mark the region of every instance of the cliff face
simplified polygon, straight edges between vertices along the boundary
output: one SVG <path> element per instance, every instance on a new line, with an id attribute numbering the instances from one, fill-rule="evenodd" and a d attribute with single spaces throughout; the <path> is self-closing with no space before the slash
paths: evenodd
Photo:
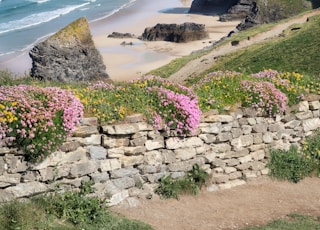
<path id="1" fill-rule="evenodd" d="M 52 81 L 72 82 L 73 81 L 89 81 L 108 77 L 105 69 L 106 69 L 99 51 L 95 47 L 92 39 L 87 20 L 84 18 L 80 18 L 50 37 L 46 40 L 36 45 L 29 53 L 32 60 L 32 67 L 30 75 L 35 78 Z"/>
<path id="2" fill-rule="evenodd" d="M 167 41 L 179 43 L 187 42 L 196 40 L 200 40 L 208 37 L 208 33 L 205 29 L 205 25 L 201 24 L 191 23 L 184 23 L 179 25 L 177 24 L 157 24 L 157 25 L 153 27 L 149 27 L 144 30 L 144 32 L 141 37 L 142 40 L 155 41 Z"/>
<path id="3" fill-rule="evenodd" d="M 189 11 L 189 13 L 196 13 L 211 14 L 215 14 L 219 15 L 225 13 L 229 10 L 229 8 L 236 4 L 237 4 L 238 0 L 194 0 Z"/>
<path id="4" fill-rule="evenodd" d="M 315 1 L 297 0 L 290 1 L 290 3 L 286 0 L 227 0 L 194 0 L 191 6 L 190 13 L 216 14 L 220 15 L 220 21 L 240 20 L 244 20 L 238 25 L 237 29 L 240 30 L 246 29 L 259 24 L 268 23 L 276 21 L 292 16 L 305 10 L 316 6 Z M 218 9 L 224 9 L 224 11 Z"/>

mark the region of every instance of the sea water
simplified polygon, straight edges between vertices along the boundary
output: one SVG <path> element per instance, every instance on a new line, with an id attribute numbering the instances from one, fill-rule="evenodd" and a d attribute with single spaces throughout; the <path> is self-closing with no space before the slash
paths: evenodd
<path id="1" fill-rule="evenodd" d="M 85 17 L 91 22 L 108 17 L 120 10 L 131 5 L 136 0 L 0 0 L 0 58 L 10 54 L 30 49 L 31 46 L 47 36 L 56 32 L 78 18 Z"/>

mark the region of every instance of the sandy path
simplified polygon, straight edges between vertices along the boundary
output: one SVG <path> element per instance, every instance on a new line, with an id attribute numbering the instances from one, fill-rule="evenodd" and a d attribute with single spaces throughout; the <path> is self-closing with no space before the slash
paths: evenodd
<path id="1" fill-rule="evenodd" d="M 248 40 L 241 41 L 238 46 L 233 46 L 229 43 L 225 45 L 212 50 L 209 54 L 205 55 L 200 58 L 191 61 L 177 72 L 170 76 L 169 80 L 176 82 L 183 83 L 186 79 L 200 74 L 210 68 L 214 63 L 216 58 L 220 56 L 229 54 L 240 49 L 245 48 L 251 45 L 262 42 L 266 40 L 280 35 L 283 31 L 289 27 L 294 24 L 298 24 L 306 22 L 307 18 L 315 15 L 320 14 L 320 10 L 318 9 L 299 17 L 294 18 L 284 23 L 277 25 L 273 27 L 268 31 L 256 35 L 256 36 L 252 37 Z"/>
<path id="2" fill-rule="evenodd" d="M 275 181 L 266 177 L 264 178 L 256 179 L 244 185 L 227 190 L 223 190 L 212 192 L 202 191 L 200 195 L 194 196 L 183 196 L 179 201 L 172 199 L 166 200 L 162 200 L 155 198 L 151 200 L 143 200 L 141 205 L 134 208 L 126 208 L 119 206 L 111 208 L 114 211 L 122 214 L 129 218 L 139 220 L 150 224 L 157 230 L 205 230 L 228 229 L 240 229 L 244 227 L 262 225 L 276 219 L 282 218 L 291 213 L 320 216 L 320 178 L 307 178 L 297 184 Z"/>

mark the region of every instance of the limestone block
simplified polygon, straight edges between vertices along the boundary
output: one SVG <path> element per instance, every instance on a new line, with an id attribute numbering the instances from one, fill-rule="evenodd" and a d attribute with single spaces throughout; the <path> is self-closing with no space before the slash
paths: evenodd
<path id="1" fill-rule="evenodd" d="M 173 172 L 172 174 L 171 172 L 171 177 L 174 179 L 182 178 L 187 174 L 184 172 Z"/>
<path id="2" fill-rule="evenodd" d="M 0 189 L 0 203 L 3 203 L 8 202 L 14 199 L 15 199 L 14 194 L 9 191 L 4 190 L 6 189 Z"/>
<path id="3" fill-rule="evenodd" d="M 73 151 L 67 153 L 59 151 L 57 151 L 49 155 L 45 160 L 38 164 L 33 165 L 32 168 L 32 169 L 37 170 L 44 169 L 50 166 L 52 166 L 54 167 L 58 165 L 61 165 L 69 163 L 74 163 L 79 161 L 83 161 L 87 159 L 87 152 L 85 148 L 81 147 L 80 147 Z"/>
<path id="4" fill-rule="evenodd" d="M 268 144 L 272 143 L 273 139 L 273 134 L 269 132 L 268 132 L 264 134 L 263 135 L 263 142 L 267 144 Z"/>
<path id="5" fill-rule="evenodd" d="M 309 101 L 309 106 L 311 110 L 319 110 L 320 108 L 320 102 L 318 101 L 311 101 L 310 103 Z"/>
<path id="6" fill-rule="evenodd" d="M 129 140 L 128 138 L 114 137 L 109 137 L 105 135 L 103 135 L 102 138 L 102 146 L 106 148 L 117 148 L 127 146 L 129 146 Z"/>
<path id="7" fill-rule="evenodd" d="M 84 138 L 85 141 L 82 143 L 85 143 L 87 145 L 101 145 L 102 141 L 102 135 L 98 134 L 99 135 L 94 134 L 89 137 Z"/>
<path id="8" fill-rule="evenodd" d="M 245 162 L 243 163 L 242 163 L 238 165 L 234 166 L 239 170 L 242 171 L 250 168 L 251 166 L 250 162 Z"/>
<path id="9" fill-rule="evenodd" d="M 305 120 L 313 117 L 313 115 L 311 111 L 305 111 L 307 112 L 302 112 L 296 113 L 296 118 L 297 116 L 298 120 Z"/>
<path id="10" fill-rule="evenodd" d="M 249 154 L 249 150 L 246 148 L 242 148 L 244 149 L 240 149 L 236 151 L 229 151 L 225 154 L 225 158 L 229 159 L 232 158 L 237 158 L 241 157 L 246 156 Z"/>
<path id="11" fill-rule="evenodd" d="M 286 143 L 282 140 L 277 140 L 279 141 L 275 141 L 271 144 L 271 148 L 274 149 L 285 150 L 289 150 L 292 144 L 293 143 L 288 142 Z M 300 138 L 296 139 L 299 140 L 300 140 Z"/>
<path id="12" fill-rule="evenodd" d="M 100 168 L 101 172 L 110 171 L 115 170 L 121 168 L 121 164 L 119 160 L 117 159 L 106 159 L 108 160 L 103 160 L 99 161 Z"/>
<path id="13" fill-rule="evenodd" d="M 129 177 L 122 177 L 124 178 L 113 179 L 112 181 L 116 187 L 117 187 L 121 190 L 130 188 L 135 186 L 135 182 L 133 178 Z"/>
<path id="14" fill-rule="evenodd" d="M 12 149 L 11 151 L 11 148 L 5 147 L 0 147 L 0 156 L 4 155 L 8 153 L 11 153 Z"/>
<path id="15" fill-rule="evenodd" d="M 250 117 L 246 119 L 248 120 L 247 121 L 250 126 L 257 124 L 257 122 L 255 118 Z"/>
<path id="16" fill-rule="evenodd" d="M 312 111 L 314 119 L 315 118 L 320 117 L 320 111 L 318 110 L 314 110 L 315 111 Z"/>
<path id="17" fill-rule="evenodd" d="M 149 152 L 145 152 L 144 155 L 144 160 L 145 164 L 152 165 L 161 165 L 163 161 L 162 155 L 160 151 L 151 151 Z"/>
<path id="18" fill-rule="evenodd" d="M 109 206 L 114 206 L 120 203 L 125 200 L 125 199 L 129 197 L 129 195 L 128 190 L 123 190 L 119 192 L 112 195 L 108 202 Z"/>
<path id="19" fill-rule="evenodd" d="M 128 168 L 122 168 L 115 170 L 111 171 L 111 179 L 123 178 L 124 177 L 129 177 L 139 173 L 139 172 L 136 168 L 130 167 L 126 167 Z"/>
<path id="20" fill-rule="evenodd" d="M 220 184 L 218 185 L 219 189 L 223 190 L 226 189 L 230 189 L 234 187 L 246 184 L 247 183 L 243 180 L 241 180 L 237 179 L 237 180 L 230 181 L 226 183 L 222 184 Z"/>
<path id="21" fill-rule="evenodd" d="M 253 161 L 255 162 L 251 162 L 251 166 L 250 169 L 252 169 L 254 171 L 259 171 L 265 169 L 266 165 L 265 167 L 265 164 L 259 161 Z"/>
<path id="22" fill-rule="evenodd" d="M 139 155 L 137 156 L 125 156 L 120 158 L 120 160 L 122 167 L 134 166 L 135 165 L 143 164 L 144 160 L 144 156 L 143 155 Z"/>
<path id="23" fill-rule="evenodd" d="M 200 133 L 199 138 L 207 144 L 208 144 L 212 143 L 216 141 L 216 135 L 210 134 L 201 134 Z"/>
<path id="24" fill-rule="evenodd" d="M 168 162 L 169 164 L 174 162 L 176 161 L 176 157 L 174 152 L 171 150 L 163 149 L 162 151 L 161 149 L 161 154 L 163 158 L 163 163 L 167 164 Z"/>
<path id="25" fill-rule="evenodd" d="M 90 117 L 86 118 L 81 118 L 80 123 L 81 125 L 86 126 L 98 126 L 98 118 L 96 117 Z"/>
<path id="26" fill-rule="evenodd" d="M 241 164 L 248 163 L 246 162 L 251 162 L 252 160 L 252 156 L 250 155 L 246 155 L 248 156 L 239 157 L 238 159 Z"/>
<path id="27" fill-rule="evenodd" d="M 125 147 L 123 148 L 124 150 L 125 155 L 130 156 L 143 154 L 146 150 L 147 149 L 143 146 L 138 146 L 134 147 Z"/>
<path id="28" fill-rule="evenodd" d="M 72 135 L 75 137 L 88 137 L 94 134 L 99 134 L 99 132 L 97 126 L 78 126 L 80 127 L 76 127 L 76 128 Z"/>
<path id="29" fill-rule="evenodd" d="M 66 142 L 62 144 L 59 148 L 62 152 L 67 152 L 74 151 L 78 148 L 80 147 L 80 143 L 77 141 L 73 141 L 71 142 Z"/>
<path id="30" fill-rule="evenodd" d="M 214 167 L 222 167 L 222 168 L 226 166 L 226 162 L 220 159 L 213 159 L 211 163 Z"/>
<path id="31" fill-rule="evenodd" d="M 116 148 L 108 149 L 107 153 L 107 157 L 110 158 L 119 158 L 125 155 L 125 153 L 124 149 L 120 147 L 121 148 Z"/>
<path id="32" fill-rule="evenodd" d="M 93 173 L 97 171 L 99 171 L 98 170 L 100 166 L 97 161 L 89 161 L 87 162 L 81 163 L 77 163 L 72 165 L 71 168 L 69 176 L 71 178 L 75 178 L 86 175 Z"/>
<path id="33" fill-rule="evenodd" d="M 252 132 L 255 133 L 263 133 L 267 132 L 268 128 L 268 125 L 265 123 L 259 123 L 261 124 L 256 124 L 252 126 Z"/>
<path id="34" fill-rule="evenodd" d="M 243 133 L 242 129 L 240 128 L 232 128 L 231 132 L 232 134 L 232 138 L 236 138 L 240 137 Z"/>
<path id="35" fill-rule="evenodd" d="M 24 157 L 20 156 L 16 156 L 12 154 L 8 154 L 4 156 L 4 160 L 6 163 L 4 166 L 8 168 L 8 172 L 10 173 L 14 173 L 23 172 L 26 170 L 27 170 L 28 166 L 26 161 L 24 161 Z"/>
<path id="36" fill-rule="evenodd" d="M 196 154 L 196 149 L 194 148 L 185 148 L 183 149 L 178 149 L 174 150 L 177 159 L 180 159 L 184 161 L 185 160 L 191 159 L 195 157 L 197 153 Z"/>
<path id="37" fill-rule="evenodd" d="M 170 172 L 185 171 L 191 171 L 194 164 L 199 164 L 197 165 L 202 166 L 204 163 L 204 159 L 202 158 L 199 158 L 195 159 L 189 160 L 182 162 L 176 162 L 168 165 L 168 169 Z"/>
<path id="38" fill-rule="evenodd" d="M 226 174 L 229 174 L 237 171 L 238 170 L 234 167 L 225 167 L 224 170 Z"/>
<path id="39" fill-rule="evenodd" d="M 248 118 L 241 118 L 237 121 L 239 121 L 239 125 L 241 126 L 250 124 L 248 122 Z"/>
<path id="40" fill-rule="evenodd" d="M 0 157 L 0 175 L 3 175 L 7 169 L 7 165 L 3 158 L 4 157 Z"/>
<path id="41" fill-rule="evenodd" d="M 140 113 L 138 114 L 139 113 L 135 114 L 129 115 L 125 117 L 124 122 L 129 123 L 135 123 L 142 122 L 146 120 L 146 117 L 142 114 Z"/>
<path id="42" fill-rule="evenodd" d="M 248 147 L 250 151 L 256 151 L 261 149 L 265 149 L 266 148 L 266 144 L 262 143 L 260 144 L 258 144 L 252 145 Z"/>
<path id="43" fill-rule="evenodd" d="M 320 119 L 318 118 L 311 118 L 313 119 L 308 119 L 303 121 L 302 124 L 304 132 L 307 132 L 318 129 L 320 126 Z"/>
<path id="44" fill-rule="evenodd" d="M 300 103 L 299 101 L 298 107 L 298 111 L 301 112 L 305 112 L 309 111 L 309 105 L 308 101 L 301 101 Z"/>
<path id="45" fill-rule="evenodd" d="M 216 142 L 215 140 L 216 143 L 226 142 L 232 140 L 232 136 L 231 132 L 225 132 L 218 134 L 216 138 Z"/>
<path id="46" fill-rule="evenodd" d="M 232 123 L 222 124 L 221 127 L 221 132 L 231 132 L 233 125 L 232 126 L 233 121 Z"/>
<path id="47" fill-rule="evenodd" d="M 224 153 L 231 150 L 231 146 L 229 144 L 225 143 L 220 143 L 222 144 L 216 144 L 212 145 L 212 148 L 213 152 L 220 153 Z"/>
<path id="48" fill-rule="evenodd" d="M 151 140 L 147 140 L 145 143 L 146 150 L 149 151 L 157 149 L 164 148 L 164 139 L 161 135 L 161 137 L 157 137 L 156 139 Z"/>
<path id="49" fill-rule="evenodd" d="M 106 159 L 107 155 L 107 151 L 104 147 L 100 146 L 88 146 L 87 149 L 89 153 L 91 159 L 96 160 Z"/>
<path id="50" fill-rule="evenodd" d="M 35 171 L 26 171 L 21 177 L 21 182 L 24 183 L 36 181 L 39 181 L 40 180 L 40 176 L 39 172 Z"/>
<path id="51" fill-rule="evenodd" d="M 184 144 L 183 145 L 183 141 L 176 137 L 172 137 L 174 138 L 168 138 L 165 143 L 166 143 L 166 148 L 172 150 L 180 148 L 183 148 Z"/>
<path id="52" fill-rule="evenodd" d="M 136 138 L 132 140 L 130 140 L 130 146 L 144 146 L 146 144 L 147 138 L 146 136 L 142 136 L 137 138 Z"/>
<path id="53" fill-rule="evenodd" d="M 203 120 L 204 122 L 213 123 L 215 122 L 228 123 L 232 122 L 234 119 L 232 116 L 228 115 L 210 115 L 206 116 Z"/>
<path id="54" fill-rule="evenodd" d="M 252 132 L 252 126 L 248 125 L 242 125 L 242 130 L 244 135 L 251 134 Z"/>
<path id="55" fill-rule="evenodd" d="M 214 183 L 218 184 L 227 182 L 228 180 L 229 182 L 229 178 L 228 175 L 222 174 L 213 174 L 211 178 L 211 182 Z"/>
<path id="56" fill-rule="evenodd" d="M 135 124 L 138 126 L 139 131 L 150 131 L 154 130 L 154 127 L 150 124 L 149 124 L 146 122 L 140 122 Z"/>
<path id="57" fill-rule="evenodd" d="M 241 163 L 240 162 L 238 159 L 230 159 L 225 161 L 227 166 L 235 166 Z"/>
<path id="58" fill-rule="evenodd" d="M 1 187 L 6 187 L 10 185 L 15 185 L 19 183 L 20 183 L 21 179 L 21 174 L 17 173 L 13 174 L 5 174 L 0 176 L 0 184 L 5 186 L 0 186 Z"/>
<path id="59" fill-rule="evenodd" d="M 236 171 L 229 174 L 229 180 L 233 180 L 242 178 L 242 172 L 238 171 Z"/>
<path id="60" fill-rule="evenodd" d="M 253 144 L 253 136 L 250 134 L 246 135 L 243 135 L 238 138 L 234 139 L 231 141 L 231 145 L 235 147 L 236 149 L 240 149 L 251 145 Z"/>
<path id="61" fill-rule="evenodd" d="M 108 179 L 109 181 L 109 173 L 107 172 L 95 172 L 97 173 L 90 174 L 90 178 L 94 181 L 95 185 L 97 183 L 105 183 Z"/>
<path id="62" fill-rule="evenodd" d="M 102 126 L 102 132 L 106 134 L 115 135 L 124 135 L 133 134 L 138 132 L 142 130 L 139 129 L 139 126 L 136 124 L 118 124 L 116 125 L 112 125 Z"/>
<path id="63" fill-rule="evenodd" d="M 260 160 L 264 159 L 265 155 L 265 150 L 263 149 L 259 150 L 258 150 L 254 152 L 251 152 L 251 155 L 254 160 Z"/>
<path id="64" fill-rule="evenodd" d="M 149 174 L 158 173 L 162 170 L 161 169 L 158 164 L 157 166 L 155 165 L 140 165 L 139 168 L 140 169 L 142 174 Z"/>
<path id="65" fill-rule="evenodd" d="M 22 183 L 18 184 L 15 186 L 6 188 L 5 191 L 12 194 L 15 198 L 26 197 L 46 192 L 48 188 L 45 184 L 38 182 L 30 182 L 28 183 Z"/>
<path id="66" fill-rule="evenodd" d="M 252 134 L 253 138 L 253 142 L 254 144 L 258 144 L 263 143 L 263 134 L 261 133 L 254 133 Z"/>
<path id="67" fill-rule="evenodd" d="M 204 123 L 199 126 L 199 127 L 202 133 L 217 134 L 221 132 L 221 123 L 214 123 L 212 124 Z"/>
<path id="68" fill-rule="evenodd" d="M 269 131 L 272 132 L 278 132 L 276 133 L 283 131 L 285 128 L 283 124 L 281 123 L 277 123 L 275 124 L 270 124 L 269 127 Z"/>

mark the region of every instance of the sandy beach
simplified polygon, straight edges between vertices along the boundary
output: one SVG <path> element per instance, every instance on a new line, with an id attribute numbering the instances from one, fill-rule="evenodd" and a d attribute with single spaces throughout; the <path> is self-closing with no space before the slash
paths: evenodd
<path id="1" fill-rule="evenodd" d="M 107 72 L 112 80 L 117 81 L 124 81 L 133 79 L 144 75 L 150 71 L 166 64 L 176 58 L 190 54 L 194 51 L 199 50 L 207 46 L 225 36 L 239 23 L 239 21 L 225 22 L 218 21 L 218 16 L 199 15 L 187 13 L 191 5 L 191 0 L 138 0 L 129 7 L 105 19 L 90 23 L 90 27 L 94 42 L 101 54 L 107 68 Z M 208 39 L 186 43 L 156 42 L 152 42 L 142 41 L 138 39 L 123 39 L 109 38 L 106 36 L 113 32 L 130 33 L 140 37 L 146 27 L 150 27 L 154 26 L 158 23 L 178 23 L 191 22 L 205 24 L 206 28 L 209 33 Z M 0 63 L 0 68 L 9 70 L 18 74 L 28 73 L 31 67 L 31 60 L 28 55 L 28 50 L 26 52 Z M 132 42 L 133 45 L 122 46 L 121 43 L 124 42 Z"/>

